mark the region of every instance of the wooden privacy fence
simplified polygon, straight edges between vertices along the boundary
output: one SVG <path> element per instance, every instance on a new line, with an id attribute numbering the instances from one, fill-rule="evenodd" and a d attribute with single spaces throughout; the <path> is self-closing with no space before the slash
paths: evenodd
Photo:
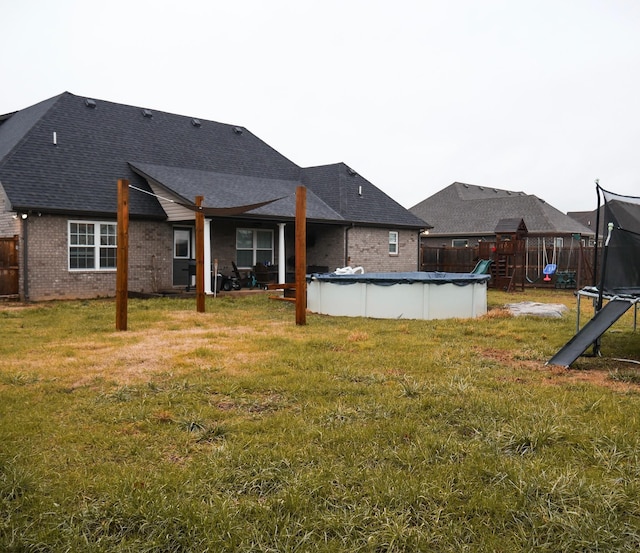
<path id="1" fill-rule="evenodd" d="M 554 254 L 552 245 L 545 248 L 531 247 L 525 250 L 524 258 L 520 270 L 524 272 L 525 286 L 576 288 L 591 285 L 593 281 L 593 262 L 594 248 L 575 244 L 573 248 L 568 246 L 557 249 Z M 421 271 L 464 272 L 471 272 L 482 257 L 477 246 L 460 248 L 448 247 L 434 247 L 422 246 L 421 251 Z M 550 281 L 544 281 L 543 269 L 550 263 L 556 264 L 556 272 L 560 273 L 560 278 L 554 274 Z M 562 275 L 568 273 L 573 276 L 575 282 L 562 283 Z M 491 257 L 496 261 L 495 252 L 491 255 L 483 257 Z M 599 248 L 599 257 L 602 252 Z"/>
<path id="2" fill-rule="evenodd" d="M 17 295 L 19 291 L 18 246 L 18 236 L 12 237 L 0 238 L 0 296 L 11 295 Z"/>

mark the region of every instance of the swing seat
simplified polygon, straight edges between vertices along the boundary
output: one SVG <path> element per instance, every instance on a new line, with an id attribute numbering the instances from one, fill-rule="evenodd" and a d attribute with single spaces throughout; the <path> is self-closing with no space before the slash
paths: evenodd
<path id="1" fill-rule="evenodd" d="M 551 281 L 551 277 L 555 272 L 557 268 L 557 264 L 548 264 L 544 267 L 543 272 L 545 276 L 543 280 L 546 282 L 550 282 Z"/>
<path id="2" fill-rule="evenodd" d="M 560 288 L 569 289 L 569 288 L 576 289 L 576 271 L 556 271 L 556 278 L 555 287 Z"/>

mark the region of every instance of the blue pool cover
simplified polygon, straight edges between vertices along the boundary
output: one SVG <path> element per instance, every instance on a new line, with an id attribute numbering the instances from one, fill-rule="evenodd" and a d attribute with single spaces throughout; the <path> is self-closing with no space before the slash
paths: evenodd
<path id="1" fill-rule="evenodd" d="M 490 275 L 483 274 L 463 273 L 431 272 L 382 272 L 378 273 L 350 274 L 343 275 L 334 273 L 312 274 L 307 276 L 307 281 L 316 280 L 322 282 L 328 282 L 338 284 L 344 284 L 367 283 L 378 285 L 387 285 L 421 283 L 426 284 L 453 284 L 462 286 L 472 284 L 485 282 L 490 279 Z"/>

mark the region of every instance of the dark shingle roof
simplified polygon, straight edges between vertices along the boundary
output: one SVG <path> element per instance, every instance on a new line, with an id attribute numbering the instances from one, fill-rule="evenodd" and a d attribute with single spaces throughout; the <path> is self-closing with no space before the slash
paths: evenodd
<path id="1" fill-rule="evenodd" d="M 596 229 L 596 225 L 598 218 L 598 210 L 573 212 L 568 212 L 567 215 L 590 229 L 594 232 L 598 230 L 598 235 L 603 237 L 605 225 L 604 206 L 601 206 L 600 211 L 599 229 Z"/>
<path id="2" fill-rule="evenodd" d="M 592 235 L 594 232 L 537 197 L 520 192 L 516 192 L 455 182 L 439 192 L 410 208 L 411 212 L 433 224 L 431 235 L 492 235 L 500 219 L 511 218 L 523 219 L 530 234 L 546 235 L 573 234 Z"/>
<path id="3" fill-rule="evenodd" d="M 344 164 L 303 170 L 243 127 L 98 100 L 92 100 L 65 93 L 15 113 L 0 117 L 0 182 L 6 193 L 13 211 L 30 210 L 54 213 L 96 215 L 115 215 L 117 207 L 117 179 L 126 178 L 135 186 L 150 191 L 143 167 L 150 171 L 166 186 L 173 186 L 191 202 L 194 195 L 205 195 L 207 206 L 217 207 L 210 202 L 251 204 L 286 193 L 288 199 L 266 206 L 253 213 L 282 217 L 291 216 L 291 192 L 297 184 L 306 184 L 311 193 L 307 198 L 309 217 L 332 222 L 383 224 L 419 228 L 426 225 L 359 175 L 348 175 Z M 165 214 L 158 201 L 152 195 L 137 193 L 130 196 L 129 210 L 132 217 L 165 218 Z M 225 195 L 221 185 L 213 184 L 216 179 L 227 187 Z M 362 186 L 363 198 L 357 196 L 357 186 Z M 205 189 L 198 189 L 196 182 L 209 186 Z"/>
<path id="4" fill-rule="evenodd" d="M 200 195 L 204 196 L 204 206 L 212 206 L 223 208 L 257 203 L 277 199 L 277 201 L 248 212 L 247 215 L 294 219 L 296 212 L 296 190 L 300 183 L 293 180 L 271 179 L 261 177 L 229 174 L 140 163 L 130 163 L 135 171 L 181 196 L 185 202 L 193 203 L 196 196 Z M 344 221 L 343 217 L 311 192 L 307 192 L 306 205 L 306 215 L 308 219 L 336 221 Z"/>
<path id="5" fill-rule="evenodd" d="M 352 169 L 343 163 L 333 164 L 302 169 L 302 182 L 308 189 L 321 198 L 336 211 L 342 214 L 346 220 L 367 224 L 416 228 L 430 228 L 429 224 L 400 205 L 375 186 Z"/>
<path id="6" fill-rule="evenodd" d="M 495 234 L 502 233 L 515 233 L 519 231 L 527 232 L 527 229 L 523 219 L 515 217 L 517 218 L 504 218 L 499 220 L 494 230 Z"/>
<path id="7" fill-rule="evenodd" d="M 146 186 L 127 164 L 131 160 L 207 170 L 223 170 L 227 173 L 297 179 L 298 167 L 245 129 L 209 121 L 201 121 L 201 127 L 192 125 L 192 118 L 160 112 L 151 112 L 153 117 L 145 117 L 140 108 L 98 100 L 94 108 L 88 107 L 84 98 L 64 93 L 47 103 L 47 109 L 9 156 L 0 162 L 0 180 L 14 209 L 28 208 L 46 211 L 116 213 L 117 178 L 127 178 L 141 186 Z M 131 198 L 130 213 L 134 216 L 163 217 L 164 213 L 154 198 L 138 195 Z M 19 112 L 0 127 L 0 134 L 4 134 L 4 127 L 12 122 Z M 57 144 L 52 144 L 55 131 Z"/>

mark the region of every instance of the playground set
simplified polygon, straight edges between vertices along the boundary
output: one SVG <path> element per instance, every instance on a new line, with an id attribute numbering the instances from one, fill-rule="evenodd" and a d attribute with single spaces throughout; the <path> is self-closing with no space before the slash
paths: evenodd
<path id="1" fill-rule="evenodd" d="M 579 328 L 580 311 L 578 311 L 577 332 L 546 364 L 568 367 L 593 345 L 593 355 L 600 355 L 600 338 L 630 308 L 634 307 L 634 331 L 636 327 L 637 309 L 640 299 L 640 197 L 622 195 L 604 190 L 597 182 L 598 204 L 596 229 L 599 228 L 601 198 L 604 199 L 604 214 L 607 231 L 602 258 L 599 283 L 595 283 L 595 276 L 593 286 L 585 287 L 578 291 L 578 310 L 582 296 L 591 298 L 594 304 L 595 315 L 583 328 Z M 594 275 L 597 274 L 597 249 L 594 255 Z"/>

